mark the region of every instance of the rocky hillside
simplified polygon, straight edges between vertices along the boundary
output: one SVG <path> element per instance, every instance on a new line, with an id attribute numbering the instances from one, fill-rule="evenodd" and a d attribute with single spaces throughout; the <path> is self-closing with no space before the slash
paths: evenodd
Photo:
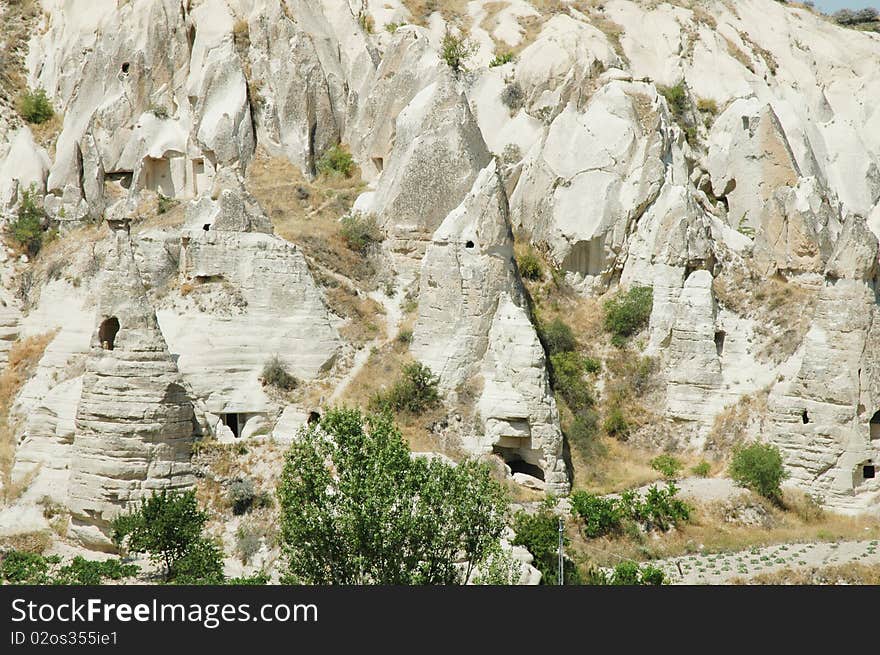
<path id="1" fill-rule="evenodd" d="M 880 496 L 880 368 L 877 284 L 880 218 L 880 33 L 838 25 L 802 5 L 771 0 L 453 0 L 94 0 L 11 0 L 0 5 L 0 211 L 7 239 L 0 258 L 0 452 L 5 500 L 0 533 L 55 531 L 57 537 L 92 548 L 109 548 L 108 521 L 132 500 L 155 488 L 228 485 L 233 474 L 205 470 L 211 444 L 250 443 L 249 473 L 269 485 L 279 460 L 272 444 L 288 441 L 330 405 L 389 403 L 395 381 L 415 372 L 437 376 L 440 404 L 421 412 L 399 405 L 399 420 L 414 451 L 485 456 L 523 497 L 644 483 L 646 453 L 672 451 L 720 470 L 734 445 L 757 438 L 779 446 L 792 484 L 842 513 L 878 512 Z"/>

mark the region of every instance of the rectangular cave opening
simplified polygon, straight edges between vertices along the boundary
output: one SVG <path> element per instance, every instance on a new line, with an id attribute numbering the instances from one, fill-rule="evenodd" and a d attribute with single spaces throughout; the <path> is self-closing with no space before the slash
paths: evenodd
<path id="1" fill-rule="evenodd" d="M 511 474 L 519 473 L 523 473 L 543 481 L 545 480 L 544 471 L 538 466 L 525 461 L 517 449 L 506 447 L 496 446 L 493 447 L 493 453 L 499 456 L 510 469 Z"/>
<path id="2" fill-rule="evenodd" d="M 863 465 L 862 474 L 864 479 L 874 479 L 876 476 L 875 465 L 871 464 Z"/>
<path id="3" fill-rule="evenodd" d="M 221 414 L 220 416 L 222 423 L 230 429 L 236 439 L 241 437 L 241 427 L 244 422 L 240 420 L 241 416 L 237 413 L 230 413 L 226 414 Z"/>

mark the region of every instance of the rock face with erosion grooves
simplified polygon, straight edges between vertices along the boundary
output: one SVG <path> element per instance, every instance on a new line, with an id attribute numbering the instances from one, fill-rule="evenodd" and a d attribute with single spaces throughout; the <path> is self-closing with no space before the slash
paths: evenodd
<path id="1" fill-rule="evenodd" d="M 83 382 L 82 396 L 76 415 L 76 427 L 71 461 L 69 491 L 73 533 L 85 544 L 94 547 L 109 547 L 109 525 L 116 515 L 153 490 L 185 488 L 193 483 L 189 461 L 194 425 L 193 407 L 160 330 L 153 310 L 148 302 L 137 271 L 126 226 L 116 226 L 109 240 L 106 267 L 101 277 L 98 323 L 95 327 Z"/>

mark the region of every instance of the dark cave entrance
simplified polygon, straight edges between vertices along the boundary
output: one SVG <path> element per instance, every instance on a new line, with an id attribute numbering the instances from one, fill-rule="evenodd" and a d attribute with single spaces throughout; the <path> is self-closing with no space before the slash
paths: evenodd
<path id="1" fill-rule="evenodd" d="M 115 340 L 120 328 L 119 320 L 115 317 L 110 317 L 102 322 L 99 327 L 98 335 L 101 346 L 104 350 L 113 350 L 115 345 Z"/>
<path id="2" fill-rule="evenodd" d="M 222 423 L 230 429 L 236 439 L 241 437 L 241 425 L 244 421 L 240 421 L 240 417 L 238 413 L 221 414 L 220 416 Z"/>
<path id="3" fill-rule="evenodd" d="M 869 429 L 870 427 L 870 438 L 872 441 L 876 440 L 880 440 L 880 410 L 874 413 L 874 414 L 870 420 Z"/>
<path id="4" fill-rule="evenodd" d="M 522 473 L 533 477 L 541 481 L 545 481 L 544 471 L 539 466 L 525 461 L 517 449 L 495 446 L 492 451 L 500 457 L 511 470 L 511 474 Z"/>

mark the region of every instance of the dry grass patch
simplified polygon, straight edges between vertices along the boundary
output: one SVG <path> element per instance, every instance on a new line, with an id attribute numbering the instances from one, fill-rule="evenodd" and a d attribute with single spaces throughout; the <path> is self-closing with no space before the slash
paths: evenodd
<path id="1" fill-rule="evenodd" d="M 743 500 L 695 505 L 690 522 L 680 524 L 678 528 L 664 534 L 647 535 L 636 532 L 612 538 L 586 539 L 572 527 L 573 544 L 581 557 L 601 566 L 612 566 L 619 562 L 621 557 L 641 561 L 668 558 L 697 553 L 704 554 L 737 552 L 751 548 L 791 543 L 876 539 L 880 536 L 880 519 L 865 517 L 847 517 L 827 511 L 806 510 L 807 503 L 800 493 L 785 492 L 785 507 L 780 507 L 756 495 L 744 493 Z M 737 513 L 738 506 L 755 508 L 764 517 L 761 525 L 747 525 L 731 522 L 730 517 Z"/>
<path id="2" fill-rule="evenodd" d="M 0 27 L 0 95 L 8 102 L 19 92 L 24 90 L 26 85 L 26 74 L 25 59 L 28 41 L 35 23 L 42 11 L 37 0 L 8 0 L 4 5 Z"/>
<path id="3" fill-rule="evenodd" d="M 284 158 L 269 156 L 261 150 L 255 155 L 248 172 L 247 186 L 271 220 L 276 232 L 280 237 L 297 244 L 308 259 L 369 289 L 376 287 L 376 265 L 371 259 L 351 250 L 340 235 L 340 218 L 348 214 L 355 200 L 365 187 L 361 180 L 359 170 L 355 169 L 351 177 L 323 175 L 312 181 L 307 180 L 298 168 Z"/>
<path id="4" fill-rule="evenodd" d="M 346 285 L 340 284 L 332 285 L 324 284 L 327 303 L 331 310 L 339 316 L 349 320 L 339 331 L 341 336 L 351 343 L 361 345 L 368 343 L 376 339 L 384 339 L 386 333 L 385 310 L 380 304 L 371 298 L 361 295 Z M 321 275 L 316 275 L 316 279 L 320 279 Z"/>
<path id="5" fill-rule="evenodd" d="M 809 567 L 794 569 L 789 567 L 775 572 L 758 574 L 747 579 L 742 577 L 733 578 L 729 583 L 736 585 L 880 585 L 880 564 L 869 565 L 857 563 L 822 567 Z"/>
<path id="6" fill-rule="evenodd" d="M 724 270 L 713 282 L 713 290 L 715 297 L 722 306 L 741 316 L 751 318 L 755 321 L 755 334 L 764 342 L 757 354 L 766 361 L 778 363 L 790 357 L 801 344 L 812 319 L 818 294 L 817 289 L 802 286 L 788 281 L 779 274 L 769 277 L 763 277 L 750 270 L 739 267 Z"/>
<path id="7" fill-rule="evenodd" d="M 455 25 L 462 29 L 469 28 L 470 20 L 467 11 L 468 0 L 403 0 L 403 4 L 413 17 L 413 22 L 418 25 L 427 26 L 428 20 L 433 13 L 439 12 L 445 21 Z"/>
<path id="8" fill-rule="evenodd" d="M 381 347 L 373 349 L 366 363 L 346 388 L 337 404 L 366 409 L 375 395 L 391 388 L 399 378 L 404 367 L 414 361 L 408 350 L 408 345 L 398 340 L 394 340 Z M 444 438 L 434 432 L 434 426 L 443 424 L 447 417 L 447 412 L 441 404 L 416 415 L 409 412 L 400 412 L 395 415 L 395 422 L 413 452 L 437 452 L 445 454 L 455 459 L 460 459 L 465 455 L 454 438 Z"/>
<path id="9" fill-rule="evenodd" d="M 3 486 L 7 494 L 11 488 L 9 477 L 14 459 L 15 447 L 15 427 L 10 416 L 10 411 L 16 396 L 24 384 L 34 371 L 46 348 L 55 336 L 56 330 L 45 334 L 32 336 L 16 342 L 9 351 L 7 367 L 0 376 L 0 473 L 4 482 Z"/>
<path id="10" fill-rule="evenodd" d="M 37 532 L 23 533 L 0 538 L 0 551 L 9 551 L 13 550 L 23 552 L 42 554 L 52 544 L 52 534 L 48 531 L 39 531 Z"/>
<path id="11" fill-rule="evenodd" d="M 733 446 L 748 440 L 750 436 L 749 428 L 755 421 L 766 415 L 769 388 L 755 394 L 743 397 L 735 404 L 729 407 L 716 416 L 705 443 L 705 452 L 717 461 L 724 461 L 729 454 Z"/>

